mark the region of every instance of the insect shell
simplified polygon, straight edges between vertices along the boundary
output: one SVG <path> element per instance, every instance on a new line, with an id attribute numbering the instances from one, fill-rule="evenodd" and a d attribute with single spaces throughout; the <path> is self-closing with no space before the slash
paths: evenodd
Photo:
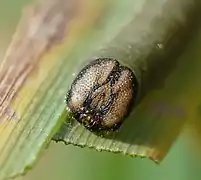
<path id="1" fill-rule="evenodd" d="M 87 129 L 94 132 L 111 131 L 117 130 L 121 125 L 125 117 L 129 114 L 134 101 L 137 94 L 137 82 L 133 73 L 128 67 L 121 66 L 117 60 L 110 58 L 101 58 L 93 61 L 82 69 L 72 84 L 70 89 L 67 95 L 66 101 L 68 109 L 72 112 L 73 117 L 80 123 L 84 125 Z"/>

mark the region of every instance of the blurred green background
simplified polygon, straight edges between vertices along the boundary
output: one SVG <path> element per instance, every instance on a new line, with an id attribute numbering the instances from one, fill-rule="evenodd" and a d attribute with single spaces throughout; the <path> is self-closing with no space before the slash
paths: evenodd
<path id="1" fill-rule="evenodd" d="M 85 180 L 83 179 L 92 180 L 112 179 L 119 180 L 125 179 L 132 180 L 166 180 L 170 179 L 175 180 L 201 180 L 201 162 L 195 153 L 195 149 L 190 147 L 192 145 L 188 133 L 183 133 L 173 147 L 167 156 L 160 165 L 158 165 L 148 159 L 134 158 L 117 154 L 102 152 L 101 153 L 91 149 L 74 147 L 70 145 L 66 146 L 61 143 L 55 144 L 57 143 L 52 142 L 47 150 L 45 150 L 34 168 L 28 172 L 25 176 L 16 178 L 18 180 L 61 180 L 67 179 L 74 180 Z M 0 61 L 1 61 L 14 32 L 22 11 L 22 7 L 30 2 L 30 0 L 0 0 Z"/>

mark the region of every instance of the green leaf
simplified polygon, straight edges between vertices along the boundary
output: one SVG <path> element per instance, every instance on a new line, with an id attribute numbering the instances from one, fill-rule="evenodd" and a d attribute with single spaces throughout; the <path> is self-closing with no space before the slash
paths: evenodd
<path id="1" fill-rule="evenodd" d="M 199 1 L 177 0 L 175 4 L 173 0 L 160 1 L 156 0 L 151 3 L 147 0 L 142 1 L 122 0 L 109 1 L 104 0 L 86 0 L 81 3 L 79 0 L 49 0 L 48 4 L 44 1 L 34 8 L 30 7 L 23 16 L 11 44 L 8 49 L 5 57 L 0 66 L 0 104 L 0 179 L 6 179 L 21 174 L 35 163 L 38 156 L 48 144 L 53 136 L 56 141 L 61 140 L 75 145 L 93 147 L 99 150 L 104 150 L 132 155 L 137 155 L 149 157 L 159 162 L 165 155 L 179 134 L 186 119 L 185 108 L 181 103 L 182 92 L 177 90 L 185 87 L 186 82 L 179 83 L 183 68 L 175 68 L 173 72 L 168 72 L 163 87 L 158 89 L 146 91 L 146 96 L 141 96 L 140 103 L 126 121 L 121 130 L 109 138 L 97 136 L 85 129 L 69 116 L 65 108 L 64 98 L 69 87 L 79 70 L 95 56 L 105 56 L 111 54 L 119 59 L 122 63 L 127 64 L 138 71 L 137 75 L 142 88 L 149 82 L 147 76 L 151 74 L 152 67 L 146 66 L 150 63 L 155 64 L 167 62 L 166 56 L 176 63 L 176 57 L 182 53 L 183 46 L 188 40 L 190 30 L 195 29 L 196 20 L 190 23 L 188 18 L 196 16 L 200 7 Z M 135 42 L 139 49 L 134 47 L 131 52 L 125 52 L 123 48 Z M 186 30 L 175 41 L 171 40 L 181 29 Z M 148 67 L 145 80 L 140 72 Z M 177 56 L 171 55 L 176 50 L 180 50 Z M 163 69 L 170 69 L 159 65 Z M 55 134 L 61 126 L 60 132 Z M 189 23 L 193 26 L 189 29 Z M 172 49 L 178 46 L 182 48 Z M 156 79 L 157 85 L 160 80 Z M 130 29 L 135 31 L 126 31 Z"/>
<path id="2" fill-rule="evenodd" d="M 62 141 L 67 144 L 74 144 L 83 147 L 91 147 L 101 151 L 102 150 L 121 153 L 136 156 L 148 157 L 159 163 L 163 159 L 174 142 L 177 138 L 185 123 L 188 118 L 188 112 L 186 108 L 181 102 L 184 91 L 180 90 L 186 86 L 187 80 L 181 81 L 184 77 L 183 73 L 181 74 L 182 69 L 185 64 L 183 58 L 179 59 L 182 53 L 186 50 L 186 45 L 192 40 L 192 35 L 198 28 L 198 16 L 200 8 L 200 3 L 194 2 L 197 7 L 193 6 L 187 1 L 178 1 L 177 7 L 172 1 L 159 2 L 157 0 L 153 6 L 148 3 L 143 6 L 138 16 L 133 17 L 131 21 L 123 26 L 120 32 L 109 42 L 92 54 L 97 57 L 113 57 L 132 68 L 135 73 L 140 84 L 140 92 L 139 103 L 130 116 L 126 121 L 120 131 L 116 133 L 111 137 L 106 137 L 98 136 L 88 131 L 84 127 L 73 121 L 71 117 L 67 115 L 62 118 L 65 123 L 54 138 L 57 141 Z M 179 69 L 177 66 L 181 62 Z"/>

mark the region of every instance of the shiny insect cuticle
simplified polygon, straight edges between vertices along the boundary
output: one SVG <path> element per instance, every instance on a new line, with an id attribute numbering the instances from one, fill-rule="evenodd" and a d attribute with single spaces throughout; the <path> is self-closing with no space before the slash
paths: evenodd
<path id="1" fill-rule="evenodd" d="M 127 67 L 120 65 L 118 61 L 112 58 L 101 58 L 93 61 L 82 69 L 77 76 L 71 86 L 67 94 L 66 103 L 68 108 L 71 112 L 73 116 L 78 122 L 82 124 L 88 129 L 95 132 L 108 131 L 113 131 L 118 129 L 121 125 L 125 117 L 129 115 L 131 108 L 136 98 L 137 94 L 137 82 L 135 78 L 134 73 Z"/>

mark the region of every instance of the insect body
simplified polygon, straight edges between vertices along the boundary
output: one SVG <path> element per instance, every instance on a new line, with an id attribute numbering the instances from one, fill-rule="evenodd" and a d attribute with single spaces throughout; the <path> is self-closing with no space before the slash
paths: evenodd
<path id="1" fill-rule="evenodd" d="M 103 131 L 113 131 L 119 128 L 122 123 L 124 119 L 129 113 L 132 105 L 135 99 L 137 92 L 137 82 L 132 71 L 128 68 L 120 65 L 118 61 L 111 58 L 100 58 L 102 59 L 97 59 L 82 69 L 72 84 L 67 96 L 66 102 L 68 107 L 72 113 L 75 119 L 82 124 L 88 129 L 92 131 L 98 132 Z"/>

